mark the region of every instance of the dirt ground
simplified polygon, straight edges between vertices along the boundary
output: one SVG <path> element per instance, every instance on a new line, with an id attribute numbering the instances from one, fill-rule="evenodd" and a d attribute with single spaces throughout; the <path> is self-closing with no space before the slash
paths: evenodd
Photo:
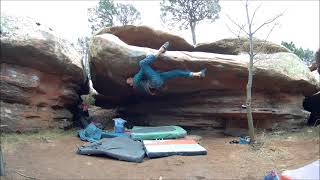
<path id="1" fill-rule="evenodd" d="M 128 179 L 132 180 L 137 179 L 154 179 L 158 180 L 173 179 L 193 179 L 197 180 L 206 179 L 262 179 L 266 171 L 273 169 L 281 171 L 300 167 L 313 161 L 319 159 L 319 127 L 315 128 L 304 128 L 295 132 L 289 132 L 279 131 L 265 134 L 260 132 L 258 142 L 255 146 L 235 144 L 229 144 L 230 141 L 237 138 L 224 136 L 221 132 L 212 130 L 198 131 L 192 131 L 188 134 L 198 135 L 202 137 L 200 144 L 208 150 L 208 154 L 204 156 L 175 156 L 153 159 L 145 158 L 143 163 L 133 163 L 115 160 L 104 157 L 99 157 L 80 155 L 76 154 L 76 144 L 80 145 L 84 143 L 75 136 L 76 131 L 60 132 L 62 131 L 48 131 L 35 134 L 4 134 L 1 136 L 4 152 L 6 170 L 7 176 L 0 179 L 28 179 L 32 178 L 41 179 Z"/>

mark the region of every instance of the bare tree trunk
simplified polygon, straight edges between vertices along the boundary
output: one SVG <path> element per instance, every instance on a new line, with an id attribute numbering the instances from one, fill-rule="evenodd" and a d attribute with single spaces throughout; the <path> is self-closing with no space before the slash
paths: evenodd
<path id="1" fill-rule="evenodd" d="M 253 124 L 252 109 L 251 104 L 252 106 L 252 90 L 253 72 L 253 61 L 254 57 L 253 46 L 253 41 L 252 24 L 250 21 L 249 17 L 248 6 L 247 0 L 246 3 L 246 9 L 249 32 L 248 35 L 249 35 L 250 49 L 249 54 L 250 58 L 248 70 L 248 81 L 246 90 L 247 90 L 246 106 L 247 114 L 248 125 L 249 131 L 249 135 L 251 139 L 251 142 L 254 142 L 255 140 L 254 128 Z"/>
<path id="2" fill-rule="evenodd" d="M 245 93 L 247 94 L 246 103 L 247 116 L 249 131 L 249 135 L 251 139 L 252 142 L 256 141 L 255 140 L 254 128 L 253 124 L 252 107 L 251 108 L 252 100 L 252 90 L 253 72 L 253 55 L 252 57 L 250 53 L 250 60 L 248 70 L 248 81 L 246 89 L 247 92 Z M 250 39 L 250 50 L 251 48 L 252 39 Z"/>
<path id="3" fill-rule="evenodd" d="M 193 45 L 196 45 L 196 40 L 195 27 L 196 26 L 194 22 L 193 24 L 191 21 L 190 26 L 192 35 Z"/>
<path id="4" fill-rule="evenodd" d="M 246 100 L 247 118 L 248 122 L 249 134 L 252 142 L 256 141 L 255 140 L 255 136 L 253 123 L 252 108 L 252 92 L 253 72 L 253 65 L 254 57 L 259 51 L 254 52 L 253 37 L 255 33 L 263 27 L 271 23 L 272 23 L 284 14 L 284 12 L 279 14 L 276 16 L 264 22 L 254 30 L 252 29 L 253 21 L 254 18 L 257 11 L 260 7 L 261 5 L 257 7 L 254 11 L 252 15 L 251 20 L 250 19 L 248 7 L 248 0 L 246 0 L 245 8 L 246 10 L 247 23 L 243 25 L 241 25 L 228 16 L 227 16 L 231 22 L 239 28 L 239 30 L 238 37 L 241 31 L 248 35 L 250 45 L 250 49 L 248 53 L 250 58 L 248 66 L 248 80 L 246 88 L 246 96 L 247 94 Z M 275 25 L 274 25 L 270 31 L 267 37 L 268 39 L 268 37 L 272 31 Z M 249 31 L 244 30 L 247 25 Z M 237 34 L 232 31 L 232 30 L 228 29 L 234 34 Z"/>

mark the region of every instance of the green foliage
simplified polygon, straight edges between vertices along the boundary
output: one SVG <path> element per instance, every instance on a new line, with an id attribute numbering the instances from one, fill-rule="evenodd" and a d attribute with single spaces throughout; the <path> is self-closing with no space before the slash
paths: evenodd
<path id="1" fill-rule="evenodd" d="M 85 102 L 91 105 L 95 105 L 95 97 L 94 99 L 93 94 L 89 94 L 87 95 L 81 95 L 81 100 L 82 98 L 83 102 Z"/>
<path id="2" fill-rule="evenodd" d="M 218 14 L 220 12 L 221 8 L 219 4 L 219 0 L 164 0 L 160 3 L 161 9 L 161 19 L 167 24 L 172 27 L 179 26 L 180 29 L 186 29 L 190 28 L 192 33 L 194 45 L 196 43 L 195 32 L 196 25 L 201 21 L 206 20 L 215 21 L 219 17 Z"/>
<path id="3" fill-rule="evenodd" d="M 130 4 L 126 5 L 122 4 L 117 4 L 116 6 L 117 12 L 117 16 L 116 16 L 118 21 L 123 25 L 133 24 L 137 21 L 141 19 L 141 15 L 139 11 L 132 5 Z"/>
<path id="4" fill-rule="evenodd" d="M 113 0 L 100 0 L 98 4 L 95 8 L 90 8 L 88 9 L 88 13 L 89 17 L 88 20 L 91 26 L 92 31 L 94 32 L 103 27 L 108 27 L 113 26 L 117 24 L 122 25 L 134 24 L 136 21 L 141 19 L 141 16 L 138 10 L 133 6 L 129 4 L 121 4 L 119 3 L 115 4 Z"/>
<path id="5" fill-rule="evenodd" d="M 282 45 L 289 49 L 291 52 L 295 54 L 303 61 L 308 65 L 312 64 L 315 60 L 315 53 L 309 49 L 304 49 L 301 47 L 297 48 L 293 42 L 287 43 L 289 42 L 282 41 L 281 44 Z"/>
<path id="6" fill-rule="evenodd" d="M 116 14 L 116 9 L 113 0 L 100 0 L 98 4 L 95 8 L 90 8 L 88 9 L 88 13 L 89 17 L 88 20 L 91 25 L 92 32 L 93 31 L 95 31 L 102 27 L 111 26 L 115 25 L 114 24 L 114 17 Z"/>

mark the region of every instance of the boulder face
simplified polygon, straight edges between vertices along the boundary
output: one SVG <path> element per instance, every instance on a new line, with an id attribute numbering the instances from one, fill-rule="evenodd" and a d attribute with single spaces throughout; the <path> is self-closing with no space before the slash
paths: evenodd
<path id="1" fill-rule="evenodd" d="M 83 73 L 80 56 L 71 45 L 67 41 L 62 39 L 51 29 L 29 18 L 4 15 L 1 18 L 1 75 L 1 125 L 7 125 L 1 130 L 6 131 L 30 131 L 62 126 L 70 124 L 73 118 L 72 109 L 78 102 L 79 98 L 78 94 L 85 85 L 85 77 Z"/>
<path id="2" fill-rule="evenodd" d="M 98 35 L 106 33 L 109 33 L 114 35 L 118 37 L 127 44 L 132 45 L 143 47 L 147 47 L 155 49 L 159 49 L 166 41 L 170 41 L 171 45 L 170 50 L 176 51 L 180 50 L 181 51 L 191 51 L 193 50 L 193 46 L 191 45 L 181 37 L 157 30 L 153 30 L 153 29 L 146 26 L 141 26 L 128 25 L 124 26 L 119 26 L 101 29 L 100 31 L 95 34 Z"/>
<path id="3" fill-rule="evenodd" d="M 223 54 L 237 55 L 241 53 L 248 52 L 250 48 L 249 41 L 248 39 L 244 38 L 239 38 L 241 39 L 236 38 L 230 39 L 224 39 L 211 43 L 207 43 L 199 44 L 195 47 L 194 51 L 207 52 Z M 286 48 L 281 46 L 267 41 L 266 42 L 258 39 L 254 39 L 253 42 L 254 47 L 254 51 L 257 52 L 264 54 L 269 54 L 281 52 L 291 52 Z"/>
<path id="4" fill-rule="evenodd" d="M 139 69 L 139 60 L 143 59 L 148 53 L 155 53 L 156 49 L 144 48 L 126 44 L 119 37 L 106 33 L 92 37 L 89 53 L 93 84 L 94 88 L 103 95 L 105 104 L 115 104 L 120 105 L 119 111 L 120 115 L 135 124 L 162 125 L 181 125 L 185 127 L 224 127 L 228 124 L 236 122 L 241 126 L 246 126 L 246 110 L 240 107 L 245 103 L 245 91 L 247 80 L 247 69 L 248 57 L 244 55 L 226 55 L 210 53 L 178 51 L 168 51 L 157 59 L 152 65 L 156 70 L 165 71 L 176 69 L 187 69 L 193 71 L 197 71 L 205 67 L 207 68 L 207 76 L 202 79 L 195 78 L 191 79 L 176 78 L 166 82 L 166 86 L 156 96 L 148 97 L 139 97 L 126 83 L 126 78 L 134 75 Z M 257 128 L 261 126 L 269 128 L 282 122 L 291 124 L 305 120 L 308 114 L 302 110 L 302 102 L 304 95 L 310 95 L 316 92 L 318 88 L 318 82 L 312 75 L 309 69 L 302 63 L 298 57 L 290 53 L 277 53 L 273 54 L 263 54 L 258 56 L 259 61 L 255 63 L 253 90 L 253 114 Z"/>
<path id="5" fill-rule="evenodd" d="M 171 44 L 169 48 L 170 51 L 192 51 L 216 53 L 220 54 L 237 55 L 241 53 L 248 52 L 249 48 L 249 43 L 248 39 L 244 38 L 236 38 L 224 39 L 211 43 L 202 43 L 195 46 L 191 45 L 181 37 L 174 35 L 158 30 L 154 30 L 150 27 L 144 26 L 124 25 L 126 26 L 119 26 L 104 28 L 100 29 L 95 35 L 99 35 L 107 33 L 112 34 L 118 37 L 127 44 L 142 47 L 146 47 L 154 49 L 159 49 L 166 41 L 170 41 Z M 253 43 L 254 45 L 254 51 L 264 54 L 270 54 L 280 52 L 291 52 L 286 48 L 281 46 L 270 42 L 257 39 L 254 39 Z"/>

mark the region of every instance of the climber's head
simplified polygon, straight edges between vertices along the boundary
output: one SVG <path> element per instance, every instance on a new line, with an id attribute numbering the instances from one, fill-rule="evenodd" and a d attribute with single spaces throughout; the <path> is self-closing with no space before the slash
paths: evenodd
<path id="1" fill-rule="evenodd" d="M 126 79 L 126 83 L 131 86 L 133 86 L 133 79 L 134 78 L 130 77 Z"/>

